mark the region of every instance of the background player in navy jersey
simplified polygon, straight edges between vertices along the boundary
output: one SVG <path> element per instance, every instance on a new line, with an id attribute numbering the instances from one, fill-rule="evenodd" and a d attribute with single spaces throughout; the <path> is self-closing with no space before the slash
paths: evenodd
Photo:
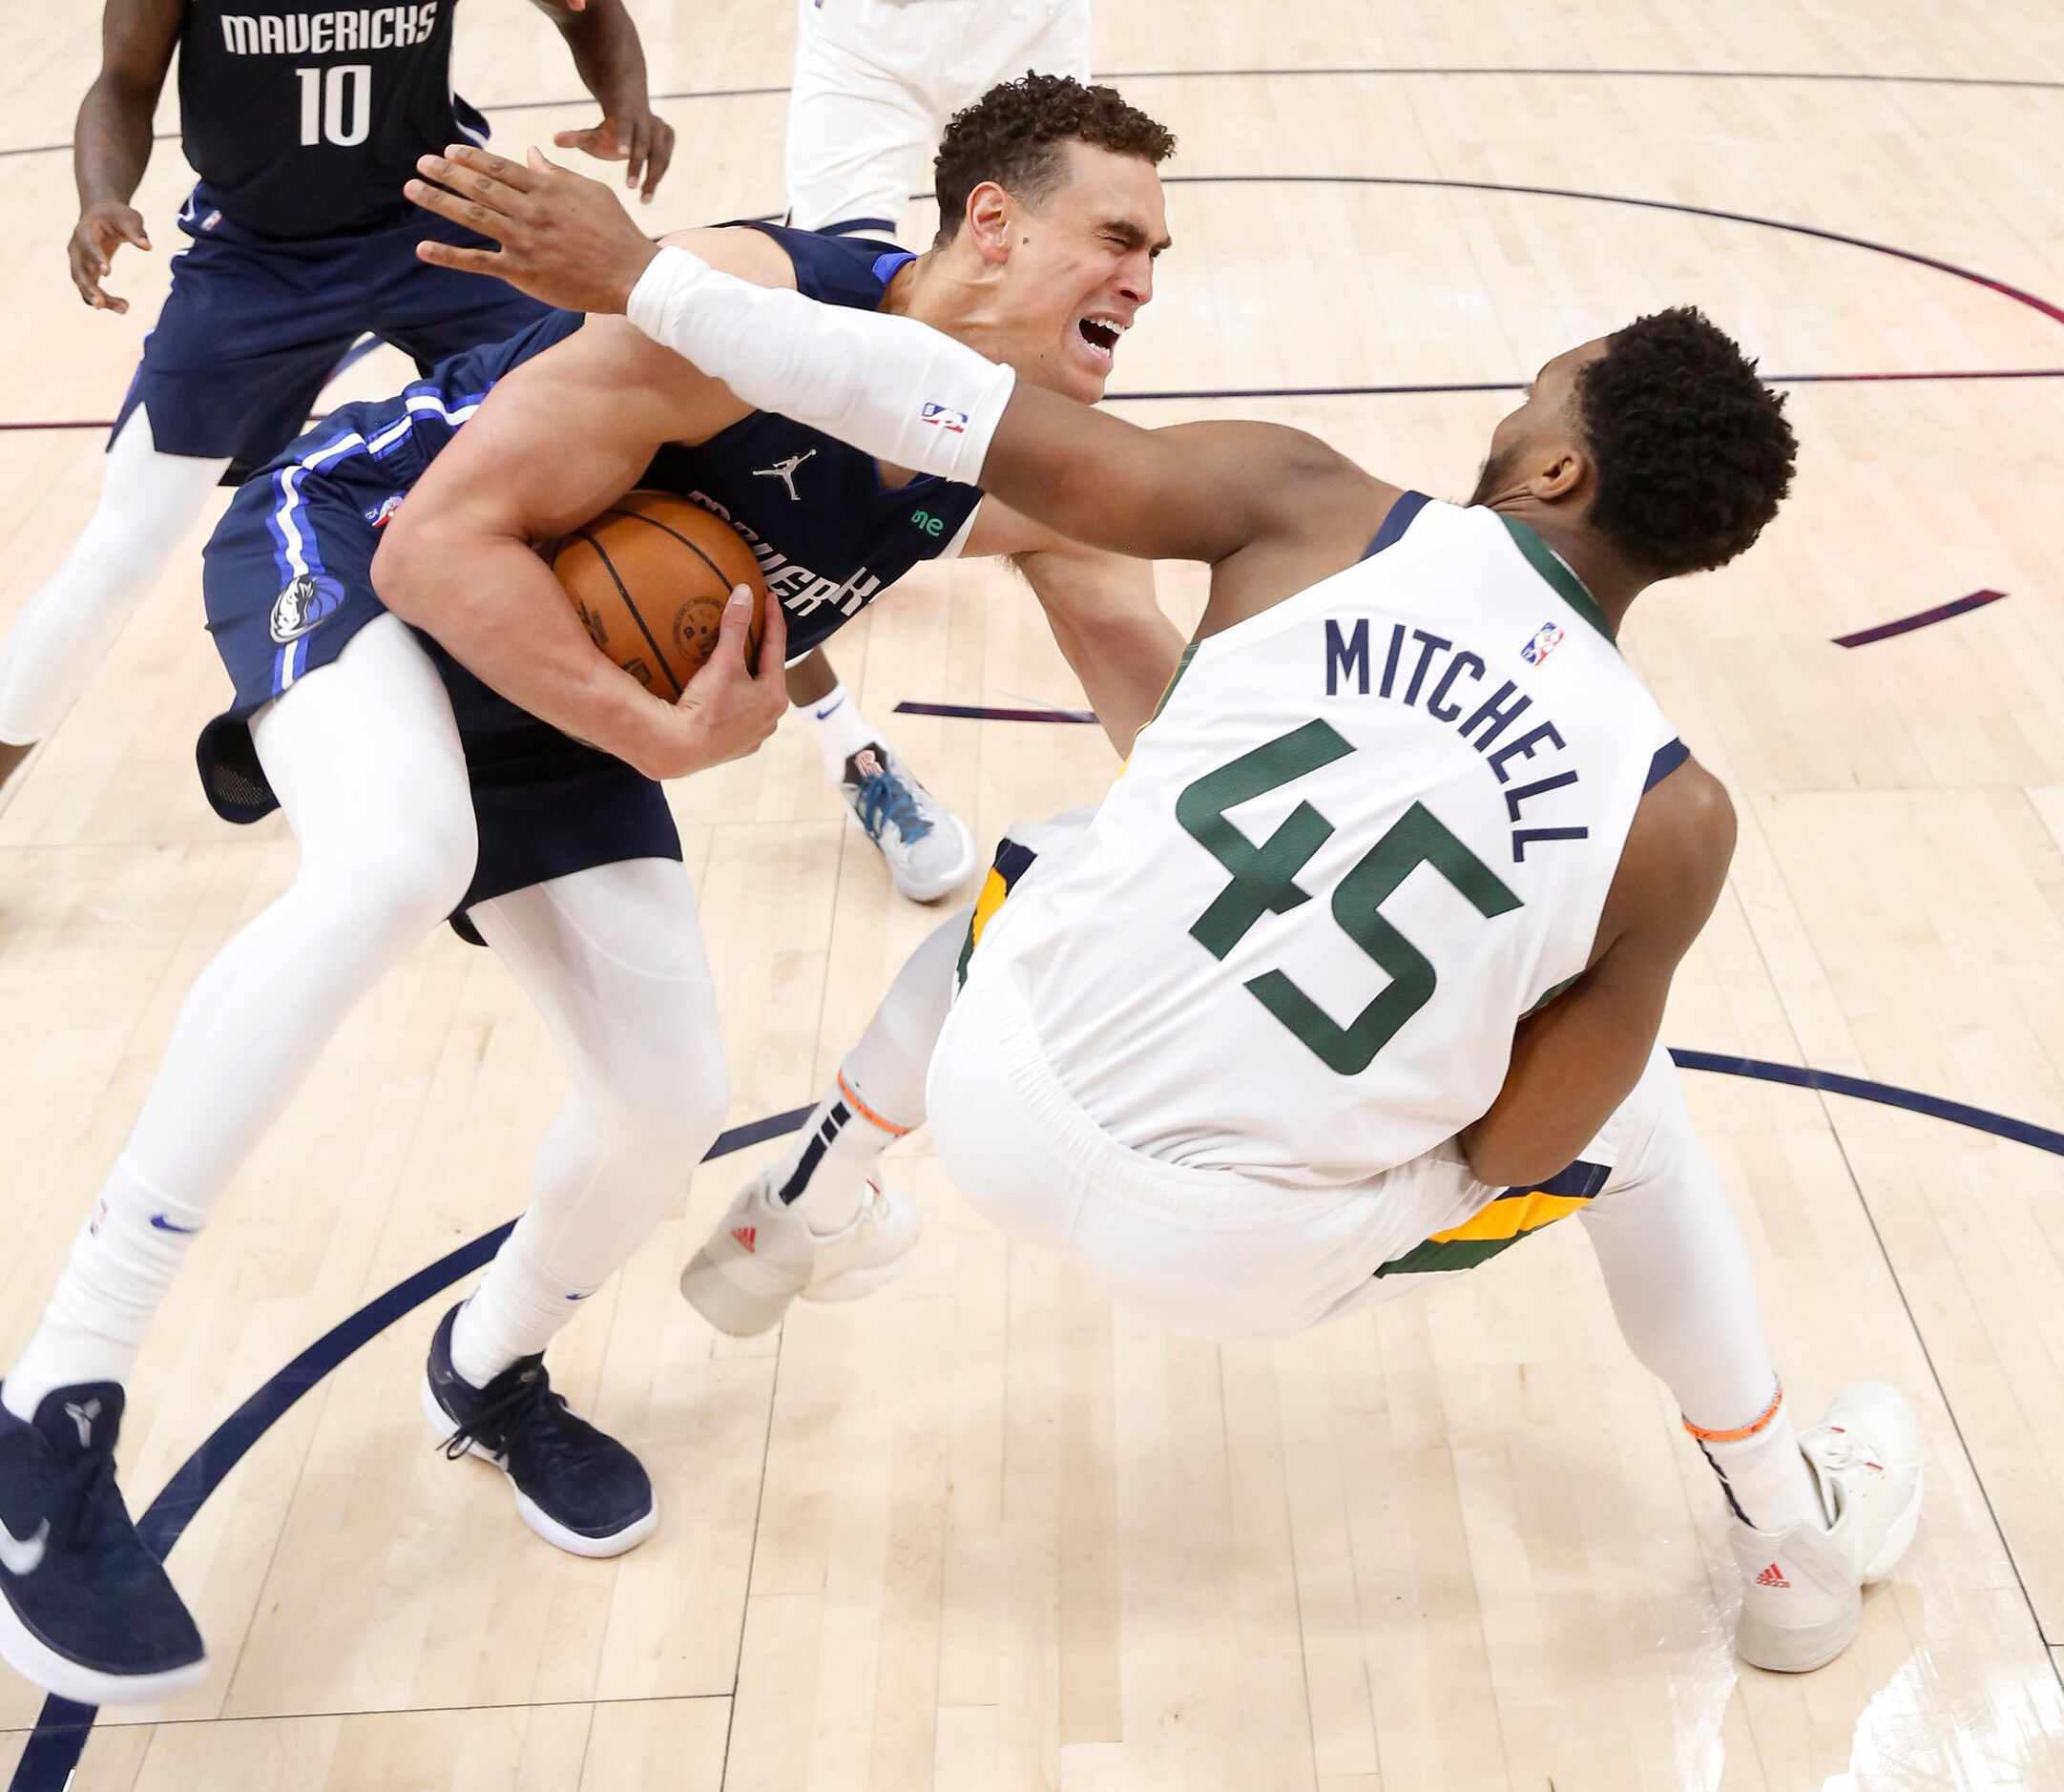
<path id="1" fill-rule="evenodd" d="M 621 321 L 551 311 L 511 341 L 455 355 L 392 401 L 344 406 L 242 488 L 208 546 L 204 576 L 210 625 L 237 693 L 200 744 L 207 794 L 233 820 L 284 808 L 302 851 L 292 886 L 220 950 L 188 994 L 151 1092 L 31 1339 L 0 1386 L 0 1521 L 21 1545 L 0 1567 L 0 1655 L 48 1690 L 94 1702 L 153 1698 L 199 1677 L 205 1654 L 190 1616 L 121 1507 L 113 1461 L 129 1371 L 147 1327 L 224 1184 L 294 1094 L 348 1009 L 440 919 L 454 911 L 508 962 L 570 1059 L 575 1093 L 539 1148 L 528 1208 L 472 1296 L 435 1328 L 422 1396 L 453 1454 L 481 1454 L 507 1471 L 526 1524 L 570 1552 L 610 1556 L 636 1546 L 657 1521 L 653 1486 L 632 1450 L 570 1412 L 541 1363 L 546 1344 L 634 1253 L 716 1136 L 728 1104 L 715 1001 L 679 842 L 657 780 L 752 752 L 784 712 L 783 650 L 816 645 L 918 561 L 958 552 L 1014 554 L 1097 708 L 1124 727 L 1146 715 L 1177 650 L 1143 565 L 1083 549 L 949 480 L 911 477 L 785 418 L 757 411 Z M 685 232 L 682 240 L 787 300 L 928 319 L 1007 360 L 1026 378 L 1087 403 L 1101 393 L 1117 331 L 1148 302 L 1166 227 L 1157 166 L 1174 148 L 1169 133 L 1109 92 L 1039 76 L 997 90 L 955 120 L 939 156 L 948 239 L 921 259 L 870 242 L 766 226 Z M 744 598 L 727 608 L 716 655 L 677 706 L 654 696 L 597 652 L 532 542 L 564 533 L 636 484 L 690 494 L 750 532 L 775 594 L 756 677 L 743 659 Z M 843 1299 L 886 1280 L 915 1240 L 911 1205 L 876 1197 L 833 1219 L 811 1298 Z M 789 464 L 796 495 L 760 471 Z M 429 255 L 471 259 L 440 234 Z"/>
<path id="2" fill-rule="evenodd" d="M 923 181 L 950 115 L 995 85 L 1030 71 L 1090 79 L 1089 0 L 796 0 L 796 44 L 784 139 L 789 224 L 894 240 L 905 205 Z M 924 785 L 867 717 L 820 648 L 789 667 L 787 685 L 832 778 L 884 856 L 898 890 L 916 901 L 933 901 L 963 884 L 974 864 L 974 843 L 967 827 Z"/>
<path id="3" fill-rule="evenodd" d="M 421 225 L 398 194 L 418 155 L 462 136 L 485 142 L 486 120 L 450 89 L 454 0 L 336 8 L 316 0 L 107 0 L 102 71 L 80 106 L 73 139 L 80 216 L 68 246 L 72 279 L 88 306 L 123 314 L 128 302 L 103 287 L 120 247 L 152 248 L 144 219 L 129 203 L 151 157 L 153 115 L 177 48 L 182 150 L 200 177 L 177 218 L 193 244 L 175 260 L 173 284 L 114 428 L 100 503 L 66 559 L 25 607 L 0 655 L 0 784 L 61 720 L 120 626 L 139 604 L 225 468 L 262 466 L 300 432 L 326 378 L 356 339 L 367 331 L 399 346 L 425 368 L 459 348 L 510 336 L 544 309 L 509 289 L 423 265 L 411 253 Z M 558 27 L 604 120 L 555 141 L 629 163 L 627 177 L 649 199 L 672 157 L 673 131 L 651 113 L 642 48 L 622 0 L 532 0 Z"/>

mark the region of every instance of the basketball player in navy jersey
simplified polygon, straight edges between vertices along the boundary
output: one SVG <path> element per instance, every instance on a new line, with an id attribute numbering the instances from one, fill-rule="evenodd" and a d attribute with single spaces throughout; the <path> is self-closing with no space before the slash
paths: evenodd
<path id="1" fill-rule="evenodd" d="M 755 410 L 623 322 L 554 310 L 508 342 L 456 355 L 392 401 L 344 406 L 242 488 L 207 547 L 204 580 L 210 626 L 236 692 L 199 748 L 210 801 L 233 821 L 284 807 L 302 853 L 292 886 L 220 950 L 188 995 L 154 1085 L 34 1334 L 0 1388 L 0 1656 L 47 1690 L 92 1702 L 155 1698 L 201 1675 L 203 1645 L 172 1583 L 136 1536 L 114 1480 L 124 1385 L 147 1326 L 225 1182 L 284 1108 L 344 1014 L 386 969 L 448 914 L 503 956 L 569 1057 L 576 1093 L 540 1146 L 526 1211 L 473 1294 L 434 1328 L 421 1396 L 452 1455 L 480 1455 L 509 1476 L 523 1521 L 560 1549 L 603 1557 L 634 1548 L 657 1522 L 654 1488 L 632 1449 L 569 1411 L 541 1361 L 547 1343 L 637 1248 L 719 1131 L 728 1101 L 711 980 L 678 837 L 658 782 L 753 751 L 785 711 L 784 652 L 817 645 L 918 562 L 958 552 L 1014 555 L 1098 710 L 1137 725 L 1177 651 L 1142 564 L 1083 549 L 953 481 L 911 476 L 784 418 Z M 924 317 L 1007 359 L 1026 378 L 1087 404 L 1100 395 L 1118 336 L 1153 294 L 1153 260 L 1167 240 L 1157 169 L 1174 139 L 1110 91 L 1032 76 L 993 92 L 956 119 L 940 153 L 941 240 L 927 256 L 769 225 L 688 232 L 682 240 L 789 302 Z M 715 656 L 676 705 L 654 696 L 597 653 L 533 543 L 590 519 L 634 485 L 678 491 L 730 520 L 755 547 L 773 595 L 756 674 L 743 657 L 747 599 L 727 606 Z M 806 1298 L 851 1299 L 892 1274 L 915 1240 L 914 1209 L 879 1195 L 818 1216 L 826 1248 Z M 426 259 L 478 256 L 437 232 Z"/>
<path id="2" fill-rule="evenodd" d="M 785 134 L 788 223 L 806 229 L 896 240 L 898 222 L 951 115 L 995 84 L 1031 71 L 1090 80 L 1090 0 L 970 0 L 963 5 L 933 0 L 796 0 L 796 43 Z M 885 859 L 897 888 L 914 901 L 934 901 L 963 884 L 974 864 L 974 843 L 967 827 L 911 771 L 819 649 L 788 668 L 787 688 L 834 781 Z"/>
<path id="3" fill-rule="evenodd" d="M 323 384 L 355 340 L 367 331 L 399 346 L 425 368 L 460 348 L 509 336 L 543 308 L 500 285 L 459 279 L 413 258 L 420 225 L 397 193 L 418 156 L 462 135 L 484 142 L 486 120 L 450 89 L 454 0 L 334 8 L 318 0 L 108 0 L 103 18 L 103 69 L 79 108 L 73 141 L 81 213 L 68 247 L 72 278 L 85 304 L 120 315 L 129 307 L 104 285 L 120 247 L 152 248 L 144 218 L 129 203 L 151 157 L 153 114 L 177 48 L 183 154 L 200 177 L 177 220 L 193 243 L 175 259 L 173 284 L 115 423 L 99 505 L 64 562 L 26 605 L 0 655 L 0 784 L 61 720 L 119 628 L 145 595 L 225 468 L 262 466 L 301 431 Z M 555 140 L 628 165 L 648 200 L 672 157 L 673 131 L 651 113 L 642 48 L 623 0 L 533 0 L 555 22 L 604 120 Z"/>

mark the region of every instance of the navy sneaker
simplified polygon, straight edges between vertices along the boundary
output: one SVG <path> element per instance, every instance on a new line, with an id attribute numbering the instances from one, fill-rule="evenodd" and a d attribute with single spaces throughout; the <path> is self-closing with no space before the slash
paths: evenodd
<path id="1" fill-rule="evenodd" d="M 33 1684 L 66 1698 L 94 1705 L 155 1699 L 201 1679 L 207 1667 L 199 1632 L 160 1563 L 139 1538 L 115 1481 L 115 1449 L 124 1405 L 123 1388 L 112 1382 L 59 1387 L 44 1398 L 31 1425 L 0 1406 L 0 1657 Z"/>
<path id="2" fill-rule="evenodd" d="M 502 1469 L 511 1483 L 518 1513 L 532 1531 L 560 1549 L 587 1557 L 611 1557 L 630 1551 L 653 1532 L 657 1515 L 651 1482 L 642 1466 L 628 1448 L 569 1410 L 565 1398 L 552 1390 L 541 1354 L 525 1357 L 478 1389 L 459 1376 L 451 1362 L 451 1335 L 459 1305 L 445 1314 L 429 1348 L 424 1390 L 425 1410 L 445 1439 L 445 1454 L 453 1461 L 470 1453 Z"/>

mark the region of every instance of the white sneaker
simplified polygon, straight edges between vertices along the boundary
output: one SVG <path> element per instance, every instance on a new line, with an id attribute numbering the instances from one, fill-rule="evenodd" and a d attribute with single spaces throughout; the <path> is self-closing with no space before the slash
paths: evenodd
<path id="1" fill-rule="evenodd" d="M 964 883 L 975 867 L 976 846 L 969 830 L 911 774 L 892 748 L 872 741 L 845 760 L 840 788 L 866 833 L 886 859 L 895 886 L 907 898 L 923 904 L 937 900 Z"/>
<path id="2" fill-rule="evenodd" d="M 899 1274 L 920 1237 L 917 1209 L 907 1195 L 886 1193 L 870 1178 L 859 1213 L 846 1226 L 829 1235 L 815 1234 L 801 1214 L 779 1198 L 771 1168 L 745 1184 L 719 1224 L 680 1275 L 681 1295 L 716 1328 L 738 1338 L 759 1335 L 780 1323 L 791 1301 L 799 1297 L 819 1302 L 854 1301 L 868 1295 Z"/>
<path id="3" fill-rule="evenodd" d="M 1741 1658 L 1758 1668 L 1801 1674 L 1827 1664 L 1848 1645 L 1860 1625 L 1862 1588 L 1888 1576 L 1914 1538 L 1922 1502 L 1922 1471 L 1916 1421 L 1910 1405 L 1899 1391 L 1880 1383 L 1858 1383 L 1839 1393 L 1822 1424 L 1801 1435 L 1800 1444 L 1832 1523 L 1801 1525 L 1776 1534 L 1735 1522 L 1729 1537 L 1745 1584 L 1735 1646 Z"/>

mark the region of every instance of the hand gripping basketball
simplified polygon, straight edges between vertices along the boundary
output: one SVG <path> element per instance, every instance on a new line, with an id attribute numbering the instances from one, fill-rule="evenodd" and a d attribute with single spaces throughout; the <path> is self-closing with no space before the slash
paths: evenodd
<path id="1" fill-rule="evenodd" d="M 754 607 L 753 594 L 742 585 L 729 597 L 720 618 L 717 644 L 678 702 L 657 707 L 663 726 L 652 775 L 662 778 L 681 776 L 723 761 L 749 756 L 774 733 L 788 706 L 784 671 L 785 620 L 779 603 L 767 603 L 755 671 L 748 667 L 746 647 Z"/>

